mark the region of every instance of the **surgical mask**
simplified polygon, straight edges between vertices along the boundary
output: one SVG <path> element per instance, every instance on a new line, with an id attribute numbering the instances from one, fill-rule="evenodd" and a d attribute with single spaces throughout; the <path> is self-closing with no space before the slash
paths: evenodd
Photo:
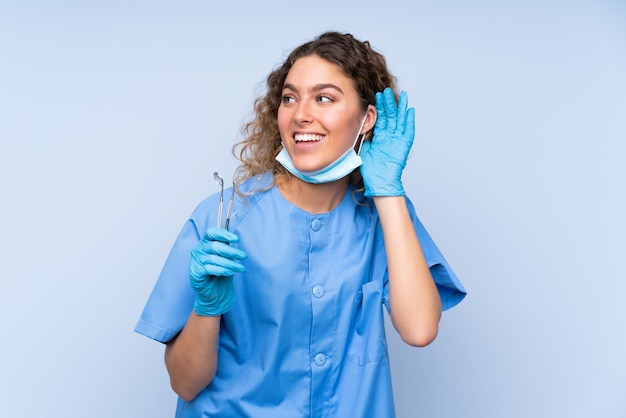
<path id="1" fill-rule="evenodd" d="M 297 169 L 284 146 L 275 159 L 293 175 L 306 182 L 314 184 L 329 183 L 340 179 L 350 174 L 355 169 L 362 165 L 362 161 L 360 157 L 356 152 L 354 148 L 361 135 L 361 131 L 368 114 L 366 114 L 362 122 L 358 133 L 352 146 L 342 155 L 336 160 L 327 166 L 315 171 L 302 171 Z"/>

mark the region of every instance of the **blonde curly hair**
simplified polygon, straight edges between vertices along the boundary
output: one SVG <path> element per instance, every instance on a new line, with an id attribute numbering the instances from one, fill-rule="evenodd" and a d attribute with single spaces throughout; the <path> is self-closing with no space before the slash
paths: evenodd
<path id="1" fill-rule="evenodd" d="M 388 70 L 385 57 L 373 49 L 368 41 L 358 41 L 351 33 L 327 32 L 293 50 L 282 64 L 267 76 L 265 95 L 254 100 L 254 116 L 249 122 L 245 123 L 242 129 L 244 140 L 235 144 L 232 150 L 234 156 L 240 163 L 235 175 L 237 184 L 260 174 L 271 172 L 275 180 L 281 177 L 290 175 L 275 159 L 282 146 L 277 121 L 277 114 L 282 98 L 283 85 L 288 73 L 296 61 L 301 58 L 315 55 L 337 66 L 352 81 L 360 99 L 362 110 L 365 111 L 369 105 L 375 103 L 375 93 L 389 86 L 396 92 L 396 79 Z M 356 169 L 349 176 L 350 183 L 358 189 L 364 188 L 360 170 Z M 371 140 L 371 130 L 365 140 Z"/>

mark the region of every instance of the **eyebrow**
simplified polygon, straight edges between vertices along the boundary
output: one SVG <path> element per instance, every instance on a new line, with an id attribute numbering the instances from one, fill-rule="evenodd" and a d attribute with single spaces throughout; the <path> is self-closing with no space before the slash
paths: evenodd
<path id="1" fill-rule="evenodd" d="M 341 93 L 343 93 L 343 90 L 338 86 L 334 84 L 330 83 L 321 83 L 313 86 L 311 90 L 314 91 L 320 91 L 329 88 L 336 90 Z M 283 85 L 283 90 L 285 89 L 289 89 L 294 91 L 297 92 L 298 90 L 295 86 L 289 83 L 287 83 Z"/>

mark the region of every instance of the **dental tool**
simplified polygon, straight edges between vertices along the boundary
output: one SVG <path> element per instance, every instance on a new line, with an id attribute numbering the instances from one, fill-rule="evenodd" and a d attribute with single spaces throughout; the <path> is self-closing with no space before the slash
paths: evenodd
<path id="1" fill-rule="evenodd" d="M 213 173 L 214 178 L 221 188 L 219 204 L 218 208 L 217 227 L 221 227 L 222 221 L 222 217 L 224 198 L 223 200 L 224 188 L 224 181 L 222 177 L 217 171 Z M 235 191 L 235 184 L 233 179 L 231 195 L 229 201 L 226 215 L 225 226 L 224 228 L 228 230 L 231 217 Z"/>
<path id="2" fill-rule="evenodd" d="M 225 225 L 225 229 L 228 230 L 231 217 L 233 204 L 235 188 L 234 184 L 234 180 L 233 179 L 231 195 L 229 201 L 226 217 Z"/>
<path id="3" fill-rule="evenodd" d="M 222 212 L 223 206 L 223 202 L 224 182 L 222 177 L 218 172 L 214 172 L 213 174 L 214 178 L 221 188 L 220 198 L 218 207 L 217 226 L 218 228 L 221 227 Z"/>

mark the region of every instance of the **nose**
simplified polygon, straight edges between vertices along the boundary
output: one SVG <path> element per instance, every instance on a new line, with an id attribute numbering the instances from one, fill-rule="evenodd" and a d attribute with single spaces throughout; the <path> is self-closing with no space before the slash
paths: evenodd
<path id="1" fill-rule="evenodd" d="M 294 120 L 296 124 L 301 125 L 305 125 L 311 122 L 313 118 L 310 107 L 306 102 L 300 102 L 294 114 Z"/>

